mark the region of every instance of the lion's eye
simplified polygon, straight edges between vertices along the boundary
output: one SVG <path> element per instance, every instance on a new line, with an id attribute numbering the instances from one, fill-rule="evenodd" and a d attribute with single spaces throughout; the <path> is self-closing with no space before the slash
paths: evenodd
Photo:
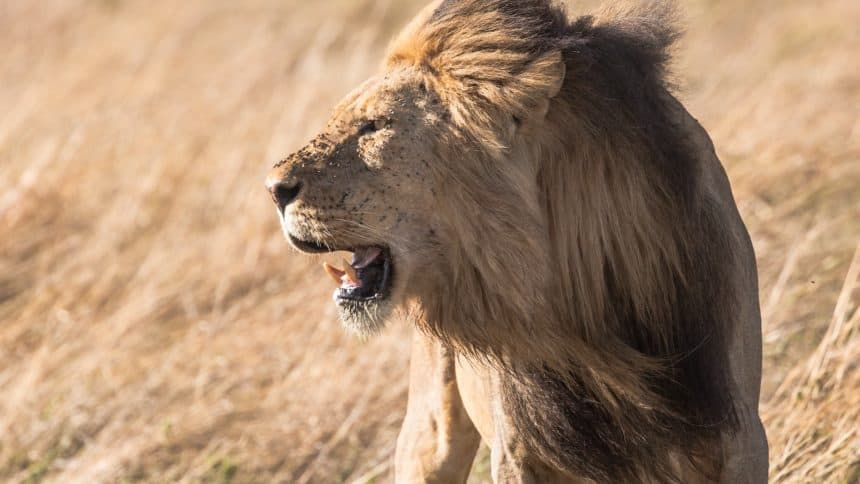
<path id="1" fill-rule="evenodd" d="M 383 120 L 376 119 L 374 120 L 368 120 L 363 122 L 360 126 L 358 132 L 359 136 L 376 132 L 385 128 L 387 123 Z"/>

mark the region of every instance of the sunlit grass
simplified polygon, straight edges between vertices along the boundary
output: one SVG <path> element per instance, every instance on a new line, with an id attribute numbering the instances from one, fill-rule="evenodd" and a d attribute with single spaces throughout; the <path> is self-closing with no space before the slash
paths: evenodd
<path id="1" fill-rule="evenodd" d="M 389 482 L 395 437 L 405 408 L 409 328 L 397 324 L 380 337 L 364 343 L 347 336 L 339 327 L 329 301 L 330 287 L 317 263 L 291 253 L 283 240 L 262 182 L 269 164 L 302 145 L 322 124 L 338 99 L 378 68 L 387 39 L 422 5 L 419 0 L 225 1 L 49 0 L 0 4 L 0 350 L 0 480 L 11 482 L 275 482 Z M 685 1 L 687 36 L 678 49 L 677 69 L 682 98 L 712 134 L 757 247 L 765 325 L 764 415 L 771 443 L 772 476 L 775 482 L 856 482 L 860 457 L 860 348 L 856 253 L 860 235 L 860 75 L 856 61 L 860 46 L 860 3 L 850 0 L 741 2 Z M 484 450 L 472 481 L 485 482 L 490 475 Z"/>

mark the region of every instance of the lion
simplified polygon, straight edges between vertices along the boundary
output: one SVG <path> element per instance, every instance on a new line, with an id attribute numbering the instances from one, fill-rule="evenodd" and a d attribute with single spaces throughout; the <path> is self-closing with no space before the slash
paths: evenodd
<path id="1" fill-rule="evenodd" d="M 465 482 L 481 441 L 491 448 L 491 471 L 495 482 L 767 482 L 768 444 L 758 413 L 761 373 L 761 329 L 755 257 L 750 237 L 738 212 L 728 180 L 707 133 L 674 96 L 667 80 L 669 53 L 676 38 L 671 5 L 661 1 L 572 19 L 550 0 L 440 0 L 430 4 L 392 43 L 383 70 L 341 101 L 324 130 L 305 147 L 275 165 L 267 179 L 287 239 L 302 253 L 353 252 L 345 267 L 324 266 L 337 285 L 333 298 L 346 328 L 366 337 L 380 331 L 392 319 L 405 319 L 415 328 L 406 417 L 396 446 L 395 477 L 398 482 Z"/>

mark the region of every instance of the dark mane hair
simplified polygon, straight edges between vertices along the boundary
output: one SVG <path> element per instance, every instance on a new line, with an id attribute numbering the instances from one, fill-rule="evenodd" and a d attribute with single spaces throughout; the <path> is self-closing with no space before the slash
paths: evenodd
<path id="1" fill-rule="evenodd" d="M 736 428 L 736 416 L 729 388 L 727 336 L 734 324 L 729 308 L 735 303 L 730 279 L 735 263 L 724 219 L 703 186 L 700 156 L 667 81 L 667 65 L 677 33 L 671 4 L 654 0 L 630 9 L 569 21 L 561 8 L 546 0 L 446 0 L 408 30 L 394 45 L 388 64 L 413 66 L 421 69 L 452 111 L 452 145 L 480 146 L 500 180 L 536 180 L 539 213 L 520 211 L 499 223 L 509 231 L 506 239 L 534 238 L 517 220 L 541 220 L 528 230 L 542 231 L 547 261 L 534 257 L 534 278 L 516 267 L 506 279 L 513 282 L 518 301 L 499 288 L 498 260 L 463 249 L 449 292 L 426 304 L 425 329 L 467 354 L 490 358 L 510 375 L 503 396 L 524 439 L 538 456 L 562 470 L 601 482 L 673 482 L 679 455 L 706 475 L 716 475 L 723 457 L 715 454 L 722 434 Z M 539 131 L 511 136 L 508 122 L 528 123 L 543 97 L 549 100 Z M 516 240 L 496 241 L 473 234 L 475 246 L 495 244 L 501 254 L 533 254 L 534 245 L 518 247 Z M 481 198 L 487 179 L 461 182 L 489 207 L 496 201 Z M 450 303 L 480 287 L 480 297 L 469 300 L 469 306 Z M 563 62 L 563 84 L 554 89 L 558 71 L 554 58 Z M 522 205 L 529 206 L 529 193 L 522 191 Z"/>

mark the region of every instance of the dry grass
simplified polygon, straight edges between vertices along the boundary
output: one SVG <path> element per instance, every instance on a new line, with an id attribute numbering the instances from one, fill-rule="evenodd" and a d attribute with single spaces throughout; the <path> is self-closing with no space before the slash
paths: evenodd
<path id="1" fill-rule="evenodd" d="M 282 240 L 262 180 L 269 163 L 302 144 L 322 123 L 336 100 L 377 68 L 386 40 L 419 7 L 419 0 L 246 1 L 0 0 L 0 347 L 0 480 L 11 482 L 173 482 L 331 482 L 388 479 L 393 445 L 405 400 L 408 328 L 397 326 L 375 340 L 361 342 L 342 334 L 328 299 L 330 289 L 317 265 L 293 254 Z M 679 50 L 678 70 L 689 107 L 710 130 L 726 164 L 759 254 L 766 343 L 764 414 L 771 441 L 774 482 L 859 482 L 860 478 L 860 138 L 859 3 L 855 0 L 720 0 L 692 0 L 684 4 L 689 34 Z M 486 463 L 478 463 L 477 482 L 486 479 Z"/>

